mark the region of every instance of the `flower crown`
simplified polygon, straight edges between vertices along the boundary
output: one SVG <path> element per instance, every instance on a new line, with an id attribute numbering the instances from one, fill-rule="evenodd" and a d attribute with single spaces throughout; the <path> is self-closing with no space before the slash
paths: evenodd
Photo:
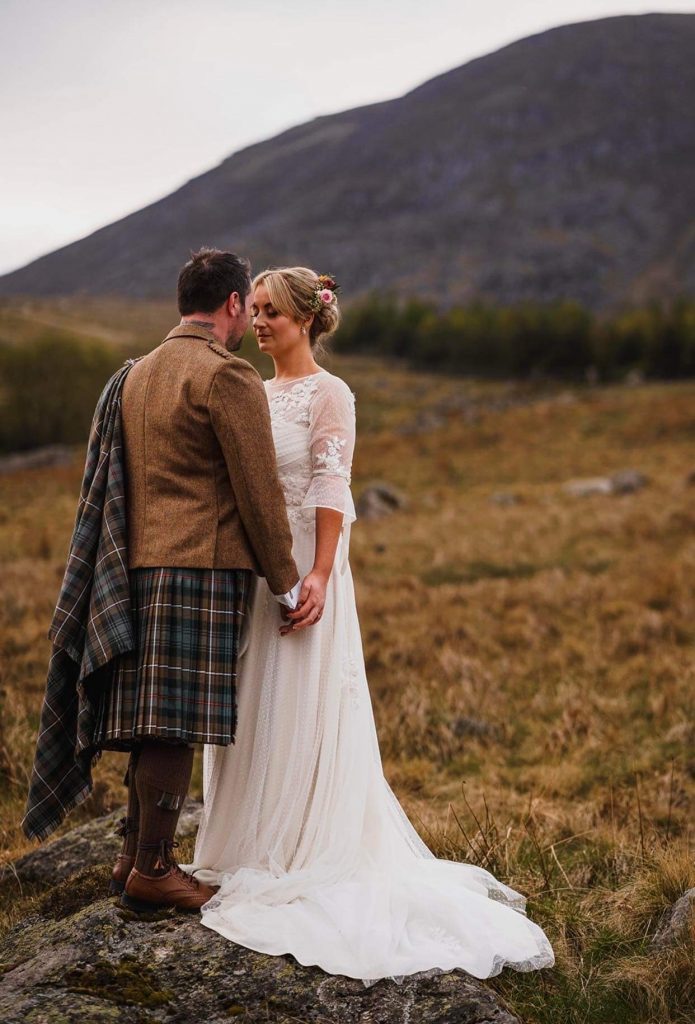
<path id="1" fill-rule="evenodd" d="M 319 275 L 309 306 L 313 312 L 320 312 L 323 307 L 336 301 L 336 295 L 340 288 L 331 275 Z"/>

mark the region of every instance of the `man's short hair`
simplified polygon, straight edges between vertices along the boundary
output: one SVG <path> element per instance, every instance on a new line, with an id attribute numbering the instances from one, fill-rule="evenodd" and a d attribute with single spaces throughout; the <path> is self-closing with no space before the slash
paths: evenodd
<path id="1" fill-rule="evenodd" d="M 195 252 L 181 270 L 178 280 L 178 309 L 182 316 L 198 312 L 212 313 L 219 309 L 233 292 L 237 292 L 243 303 L 250 289 L 250 264 L 248 260 L 233 253 L 210 248 L 202 248 Z"/>

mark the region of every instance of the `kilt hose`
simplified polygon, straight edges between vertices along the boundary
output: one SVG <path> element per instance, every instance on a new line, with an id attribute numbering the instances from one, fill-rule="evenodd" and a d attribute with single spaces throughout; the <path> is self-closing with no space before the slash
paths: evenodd
<path id="1" fill-rule="evenodd" d="M 98 712 L 95 741 L 105 749 L 130 751 L 144 736 L 177 742 L 228 745 L 234 741 L 236 722 L 236 669 L 242 627 L 247 611 L 253 575 L 248 569 L 155 568 L 132 569 L 129 574 L 135 648 L 115 659 L 111 685 L 105 690 Z"/>

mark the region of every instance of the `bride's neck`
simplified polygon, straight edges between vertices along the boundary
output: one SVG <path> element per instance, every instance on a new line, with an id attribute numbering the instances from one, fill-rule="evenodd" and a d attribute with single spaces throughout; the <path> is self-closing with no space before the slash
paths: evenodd
<path id="1" fill-rule="evenodd" d="M 287 380 L 302 377 L 318 372 L 321 368 L 315 361 L 311 352 L 301 351 L 297 353 L 289 353 L 280 358 L 273 358 L 275 370 L 275 377 L 276 381 Z"/>

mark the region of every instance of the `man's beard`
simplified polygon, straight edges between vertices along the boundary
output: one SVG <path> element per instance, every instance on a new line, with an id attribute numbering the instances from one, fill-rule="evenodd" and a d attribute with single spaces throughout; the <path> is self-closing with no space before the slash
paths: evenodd
<path id="1" fill-rule="evenodd" d="M 245 330 L 241 335 L 237 335 L 236 331 L 232 332 L 227 338 L 226 347 L 228 351 L 233 352 L 238 351 L 242 344 L 244 335 L 246 333 Z"/>

